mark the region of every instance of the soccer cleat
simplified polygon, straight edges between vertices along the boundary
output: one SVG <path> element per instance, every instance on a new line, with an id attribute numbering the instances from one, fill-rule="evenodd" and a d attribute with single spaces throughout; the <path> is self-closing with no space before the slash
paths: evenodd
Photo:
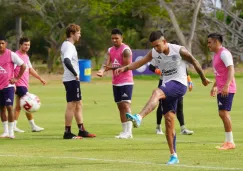
<path id="1" fill-rule="evenodd" d="M 181 130 L 181 134 L 184 135 L 191 135 L 195 132 L 194 131 L 189 130 L 185 128 L 186 129 Z"/>
<path id="2" fill-rule="evenodd" d="M 14 128 L 14 132 L 17 132 L 22 133 L 26 131 L 20 129 L 16 127 Z"/>
<path id="3" fill-rule="evenodd" d="M 78 136 L 80 136 L 86 138 L 93 138 L 97 136 L 94 134 L 92 134 L 86 131 L 79 131 Z"/>
<path id="4" fill-rule="evenodd" d="M 133 126 L 136 128 L 140 126 L 141 122 L 141 120 L 139 116 L 139 114 L 135 114 L 133 115 L 129 113 L 126 113 L 126 117 L 128 121 L 132 121 L 133 122 Z"/>
<path id="5" fill-rule="evenodd" d="M 45 129 L 40 127 L 36 125 L 32 127 L 32 132 L 39 132 L 44 130 Z"/>
<path id="6" fill-rule="evenodd" d="M 115 138 L 120 139 L 128 139 L 133 138 L 133 135 L 130 133 L 125 132 L 121 132 L 118 136 L 115 136 Z"/>
<path id="7" fill-rule="evenodd" d="M 166 163 L 169 165 L 171 165 L 179 163 L 179 161 L 178 157 L 177 157 L 173 155 L 171 155 L 170 160 Z"/>
<path id="8" fill-rule="evenodd" d="M 13 135 L 9 135 L 9 136 L 10 139 L 14 139 L 16 137 Z"/>
<path id="9" fill-rule="evenodd" d="M 76 136 L 75 134 L 69 133 L 64 132 L 63 139 L 82 139 L 82 137 L 80 136 Z"/>
<path id="10" fill-rule="evenodd" d="M 216 146 L 217 149 L 222 150 L 226 150 L 235 149 L 235 144 L 230 142 L 225 142 L 225 144 L 224 142 L 222 146 Z"/>
<path id="11" fill-rule="evenodd" d="M 5 133 L 4 131 L 4 133 L 0 135 L 0 138 L 9 138 L 9 133 Z"/>
<path id="12" fill-rule="evenodd" d="M 164 134 L 161 128 L 156 128 L 156 134 L 161 135 L 163 135 Z"/>

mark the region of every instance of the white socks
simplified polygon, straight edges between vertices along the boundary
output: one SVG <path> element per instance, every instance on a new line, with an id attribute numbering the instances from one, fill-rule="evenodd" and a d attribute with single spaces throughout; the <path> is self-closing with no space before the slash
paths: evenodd
<path id="1" fill-rule="evenodd" d="M 4 133 L 9 133 L 8 126 L 8 121 L 3 121 L 5 122 L 2 122 L 4 130 Z"/>
<path id="2" fill-rule="evenodd" d="M 132 121 L 127 121 L 126 124 L 126 132 L 129 132 L 127 133 L 132 134 L 132 130 L 133 126 Z"/>
<path id="3" fill-rule="evenodd" d="M 185 128 L 186 129 L 185 125 L 183 125 L 180 127 L 181 129 L 182 132 Z"/>
<path id="4" fill-rule="evenodd" d="M 131 121 L 127 121 L 127 122 L 122 123 L 122 128 L 124 133 L 125 132 L 131 134 L 132 134 L 132 129 L 133 125 Z"/>
<path id="5" fill-rule="evenodd" d="M 123 132 L 126 132 L 127 128 L 127 126 L 126 122 L 123 122 L 122 124 L 122 128 Z"/>
<path id="6" fill-rule="evenodd" d="M 14 128 L 18 127 L 17 126 L 17 120 L 14 120 Z"/>
<path id="7" fill-rule="evenodd" d="M 177 157 L 178 157 L 177 154 L 178 153 L 174 153 L 170 155 Z"/>
<path id="8" fill-rule="evenodd" d="M 230 132 L 225 132 L 225 142 L 229 142 L 234 143 L 233 139 L 233 135 L 232 131 Z"/>
<path id="9" fill-rule="evenodd" d="M 14 122 L 8 122 L 8 127 L 9 137 L 14 137 Z"/>
<path id="10" fill-rule="evenodd" d="M 32 128 L 36 126 L 34 120 L 34 119 L 30 120 L 29 119 L 29 124 L 30 124 Z"/>

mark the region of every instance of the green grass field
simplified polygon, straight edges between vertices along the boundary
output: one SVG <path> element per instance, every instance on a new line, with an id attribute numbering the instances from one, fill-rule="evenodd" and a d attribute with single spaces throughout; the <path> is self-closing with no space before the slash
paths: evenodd
<path id="1" fill-rule="evenodd" d="M 134 138 L 129 140 L 115 139 L 114 136 L 121 132 L 121 125 L 119 119 L 118 111 L 113 100 L 111 84 L 109 80 L 94 81 L 90 83 L 81 83 L 83 97 L 84 121 L 86 129 L 91 132 L 97 134 L 97 138 L 92 139 L 74 140 L 63 140 L 64 125 L 65 95 L 64 88 L 61 81 L 49 81 L 48 85 L 44 87 L 35 83 L 31 83 L 30 92 L 39 95 L 42 102 L 42 106 L 40 110 L 34 114 L 36 124 L 45 128 L 44 132 L 36 133 L 32 133 L 24 113 L 22 112 L 18 123 L 18 127 L 25 130 L 25 133 L 16 133 L 16 139 L 0 139 L 0 171 L 15 171 L 19 170 L 28 171 L 34 171 L 38 170 L 49 171 L 62 171 L 66 170 L 77 171 L 83 170 L 96 171 L 119 171 L 123 170 L 128 171 L 148 171 L 163 170 L 170 171 L 175 170 L 179 171 L 202 170 L 243 170 L 243 124 L 242 116 L 243 82 L 242 78 L 237 78 L 238 92 L 235 96 L 232 113 L 234 139 L 237 146 L 236 150 L 226 151 L 218 151 L 215 146 L 220 145 L 224 140 L 224 135 L 223 126 L 218 116 L 217 112 L 216 99 L 209 96 L 211 85 L 208 87 L 202 87 L 200 80 L 195 78 L 194 80 L 194 90 L 187 93 L 184 99 L 184 109 L 186 126 L 194 131 L 194 135 L 188 136 L 178 134 L 180 131 L 178 122 L 176 119 L 177 143 L 177 152 L 181 163 L 172 167 L 165 164 L 169 158 L 169 152 L 165 136 L 155 134 L 156 118 L 154 111 L 144 119 L 141 127 L 133 130 Z M 139 112 L 147 101 L 153 89 L 157 86 L 158 80 L 135 80 L 132 108 L 133 113 Z M 72 132 L 77 134 L 77 126 L 73 121 Z"/>

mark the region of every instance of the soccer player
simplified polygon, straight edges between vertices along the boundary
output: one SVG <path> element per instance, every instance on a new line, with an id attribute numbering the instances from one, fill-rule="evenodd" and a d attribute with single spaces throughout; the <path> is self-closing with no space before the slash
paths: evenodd
<path id="1" fill-rule="evenodd" d="M 26 66 L 23 61 L 17 54 L 6 48 L 7 44 L 6 39 L 2 36 L 0 36 L 0 103 L 1 119 L 5 119 L 7 117 L 3 116 L 5 113 L 5 108 L 7 109 L 8 115 L 8 122 L 6 121 L 3 123 L 4 127 L 4 132 L 0 137 L 3 138 L 8 138 L 8 137 L 12 139 L 15 138 L 13 129 L 14 127 L 14 114 L 13 110 L 14 92 L 14 84 L 20 79 L 24 72 L 26 68 Z M 21 67 L 20 68 L 19 74 L 14 76 L 14 64 Z"/>
<path id="2" fill-rule="evenodd" d="M 186 128 L 184 119 L 183 106 L 183 97 L 181 97 L 180 99 L 179 97 L 177 104 L 177 108 L 176 115 L 178 120 L 180 124 L 181 132 L 182 135 L 192 135 L 194 132 Z M 161 127 L 162 116 L 163 116 L 162 100 L 160 100 L 159 104 L 156 111 L 157 126 L 156 127 L 156 134 L 164 134 Z M 149 67 L 150 70 L 158 75 L 160 75 L 160 79 L 159 81 L 158 88 L 162 85 L 163 79 L 163 75 L 162 77 L 161 72 L 159 68 L 157 68 L 155 60 L 153 59 L 150 64 Z M 188 83 L 189 91 L 191 91 L 193 87 L 192 85 L 193 85 L 191 80 L 190 75 L 189 76 L 187 72 L 187 79 Z M 170 42 L 173 44 L 177 44 L 178 43 L 174 43 Z"/>
<path id="3" fill-rule="evenodd" d="M 161 31 L 155 31 L 150 34 L 149 40 L 154 48 L 146 54 L 142 59 L 132 63 L 128 65 L 117 69 L 114 73 L 118 75 L 123 72 L 127 72 L 129 70 L 133 70 L 140 67 L 153 59 L 155 60 L 159 68 L 162 72 L 163 78 L 163 83 L 160 87 L 153 90 L 152 95 L 147 103 L 139 114 L 132 115 L 129 113 L 126 114 L 127 118 L 133 122 L 134 127 L 138 127 L 141 123 L 142 119 L 152 111 L 155 109 L 160 99 L 162 99 L 163 113 L 165 118 L 166 136 L 169 148 L 171 155 L 169 160 L 166 164 L 175 164 L 179 162 L 176 152 L 176 138 L 174 124 L 174 116 L 176 109 L 177 100 L 185 94 L 187 90 L 187 84 L 186 61 L 192 64 L 200 76 L 201 79 L 204 86 L 207 86 L 211 81 L 204 76 L 203 71 L 198 61 L 188 52 L 186 48 L 178 45 L 168 43 L 164 37 Z"/>
<path id="4" fill-rule="evenodd" d="M 113 46 L 108 49 L 108 56 L 104 63 L 102 67 L 97 73 L 98 76 L 102 77 L 105 71 L 112 69 L 113 71 L 112 83 L 113 85 L 113 91 L 114 99 L 117 104 L 118 109 L 120 114 L 120 118 L 122 126 L 122 131 L 119 135 L 115 136 L 115 138 L 126 139 L 132 138 L 132 122 L 127 120 L 126 115 L 126 113 L 131 113 L 131 102 L 133 87 L 133 76 L 132 71 L 127 71 L 129 72 L 122 73 L 119 75 L 114 75 L 114 70 L 117 68 L 128 65 L 128 64 L 132 63 L 132 54 L 131 50 L 129 46 L 123 43 L 123 40 L 122 33 L 119 29 L 115 28 L 111 31 L 111 38 Z"/>
<path id="5" fill-rule="evenodd" d="M 225 135 L 225 141 L 222 146 L 216 147 L 220 150 L 228 150 L 233 149 L 235 148 L 235 144 L 233 138 L 232 128 L 232 124 L 230 114 L 231 109 L 234 95 L 236 92 L 236 84 L 234 76 L 234 69 L 233 58 L 230 52 L 226 48 L 222 46 L 223 40 L 223 36 L 217 33 L 213 33 L 208 35 L 208 46 L 210 51 L 215 53 L 214 54 L 213 61 L 213 65 L 215 76 L 215 80 L 216 80 L 211 90 L 211 96 L 214 96 L 213 97 L 217 95 L 217 100 L 219 115 L 222 120 L 224 125 Z"/>
<path id="6" fill-rule="evenodd" d="M 19 41 L 20 47 L 18 51 L 16 51 L 16 53 L 24 62 L 26 66 L 26 69 L 22 77 L 17 81 L 15 85 L 16 87 L 16 93 L 15 91 L 16 96 L 15 100 L 16 100 L 15 104 L 15 108 L 14 112 L 15 114 L 15 118 L 14 131 L 17 132 L 25 132 L 17 127 L 17 121 L 19 117 L 21 109 L 20 104 L 20 98 L 25 95 L 28 91 L 29 83 L 29 74 L 30 74 L 36 78 L 44 85 L 46 84 L 46 81 L 41 77 L 39 75 L 32 66 L 27 53 L 29 51 L 30 47 L 30 42 L 29 38 L 25 37 L 21 37 Z M 32 132 L 39 132 L 43 130 L 45 129 L 36 125 L 34 121 L 32 113 L 27 113 L 26 111 L 26 116 L 28 120 L 31 127 Z M 18 75 L 20 68 L 21 67 L 17 66 L 14 71 L 15 75 Z"/>
<path id="7" fill-rule="evenodd" d="M 66 36 L 67 38 L 63 43 L 61 47 L 61 58 L 64 69 L 63 79 L 63 83 L 65 87 L 66 93 L 66 99 L 67 103 L 65 115 L 65 131 L 63 137 L 65 139 L 82 139 L 82 137 L 96 137 L 96 135 L 92 134 L 85 130 L 83 122 L 82 103 L 82 99 L 80 85 L 79 76 L 80 72 L 79 71 L 78 56 L 76 48 L 74 45 L 77 41 L 78 42 L 81 36 L 81 29 L 79 25 L 73 24 L 69 24 L 67 28 L 66 29 Z M 71 132 L 71 127 L 73 116 L 75 116 L 76 121 L 79 131 L 78 136 L 77 136 Z"/>

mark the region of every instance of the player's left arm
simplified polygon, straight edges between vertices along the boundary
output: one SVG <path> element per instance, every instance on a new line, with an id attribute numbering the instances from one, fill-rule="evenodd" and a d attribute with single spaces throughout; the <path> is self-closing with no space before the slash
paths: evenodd
<path id="1" fill-rule="evenodd" d="M 46 84 L 46 81 L 39 75 L 35 69 L 31 67 L 30 69 L 29 67 L 29 73 L 36 78 L 44 85 Z"/>
<path id="2" fill-rule="evenodd" d="M 129 49 L 125 49 L 123 52 L 122 57 L 123 55 L 123 65 L 121 66 L 125 66 L 131 63 L 130 61 L 132 54 L 131 56 L 131 51 Z"/>
<path id="3" fill-rule="evenodd" d="M 181 47 L 179 52 L 183 60 L 187 61 L 188 62 L 193 65 L 195 69 L 199 75 L 201 79 L 204 86 L 207 86 L 210 82 L 211 84 L 211 81 L 205 77 L 205 76 L 199 62 L 195 59 L 191 53 L 184 47 Z"/>
<path id="4" fill-rule="evenodd" d="M 228 72 L 227 80 L 226 83 L 221 92 L 222 96 L 227 96 L 228 94 L 230 84 L 232 81 L 234 77 L 234 71 L 233 58 L 230 52 L 226 51 L 224 51 L 222 52 L 220 57 L 223 62 L 227 68 Z"/>

